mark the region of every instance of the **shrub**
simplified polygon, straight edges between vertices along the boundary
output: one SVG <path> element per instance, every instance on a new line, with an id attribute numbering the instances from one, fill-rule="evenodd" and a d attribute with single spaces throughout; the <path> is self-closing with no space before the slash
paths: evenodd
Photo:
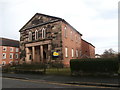
<path id="1" fill-rule="evenodd" d="M 103 73 L 117 73 L 119 68 L 118 62 L 118 58 L 96 58 L 90 59 L 92 58 L 89 58 L 85 59 L 74 59 L 70 60 L 70 66 L 71 72 L 78 72 L 82 71 L 80 72 L 94 73 L 98 72 Z"/>

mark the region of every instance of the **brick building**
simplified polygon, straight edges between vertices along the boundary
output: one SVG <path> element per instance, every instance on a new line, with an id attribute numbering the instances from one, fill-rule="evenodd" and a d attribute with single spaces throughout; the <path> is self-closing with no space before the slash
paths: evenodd
<path id="1" fill-rule="evenodd" d="M 5 38 L 0 38 L 0 52 L 1 50 L 0 54 L 1 52 L 0 58 L 0 62 L 1 60 L 0 64 L 4 66 L 5 65 L 12 65 L 14 62 L 14 64 L 18 64 L 20 59 L 19 58 L 19 41 L 14 40 Z"/>
<path id="2" fill-rule="evenodd" d="M 57 17 L 47 15 L 38 13 L 36 13 L 20 30 L 20 41 L 21 57 L 21 61 L 25 61 L 26 63 L 39 62 L 44 62 L 59 61 L 64 63 L 64 64 L 69 66 L 69 60 L 72 59 L 78 58 L 82 58 L 82 48 L 83 46 L 82 41 L 83 41 L 81 37 L 82 37 L 82 34 L 80 33 L 67 22 L 64 19 Z M 88 43 L 87 43 L 89 46 L 89 50 L 93 50 L 88 52 L 89 54 L 87 55 L 91 58 L 94 58 L 94 49 L 95 49 L 92 44 Z M 83 48 L 86 49 L 86 46 Z"/>
<path id="3" fill-rule="evenodd" d="M 82 39 L 81 38 L 82 44 L 82 53 L 81 58 L 95 58 L 95 46 L 94 46 L 90 43 Z"/>

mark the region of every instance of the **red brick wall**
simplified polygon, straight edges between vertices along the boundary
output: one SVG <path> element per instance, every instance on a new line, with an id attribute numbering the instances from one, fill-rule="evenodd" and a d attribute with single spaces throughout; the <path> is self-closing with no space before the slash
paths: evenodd
<path id="1" fill-rule="evenodd" d="M 63 22 L 62 23 L 62 43 L 63 41 L 62 45 L 63 49 L 62 47 L 63 56 L 64 64 L 68 66 L 69 66 L 69 62 L 71 58 L 72 59 L 80 58 L 81 43 L 81 35 L 79 34 L 68 25 Z M 65 47 L 69 48 L 68 49 L 68 57 L 65 57 Z M 66 26 L 67 33 L 67 37 L 65 37 L 65 28 Z M 72 57 L 72 47 L 74 51 L 74 57 Z M 78 57 L 76 57 L 76 50 L 78 50 Z M 72 32 L 72 41 L 71 38 L 71 30 Z"/>
<path id="2" fill-rule="evenodd" d="M 0 66 L 2 63 L 2 46 L 0 46 Z"/>
<path id="3" fill-rule="evenodd" d="M 89 43 L 82 39 L 82 58 L 95 58 L 95 47 L 93 46 Z"/>
<path id="4" fill-rule="evenodd" d="M 0 51 L 1 49 L 2 53 L 0 57 L 1 61 L 4 61 L 7 63 L 5 64 L 9 64 L 10 60 L 11 61 L 15 62 L 21 60 L 19 58 L 20 56 L 19 49 L 18 47 L 18 52 L 16 52 L 16 47 L 3 46 L 0 46 Z M 6 58 L 4 59 L 2 58 L 2 54 L 5 53 L 6 53 Z M 13 57 L 14 58 L 10 59 L 10 53 L 14 54 L 13 55 Z M 6 47 L 6 51 L 3 51 L 3 48 Z M 10 48 L 13 48 L 13 51 L 10 52 Z M 16 54 L 18 54 L 18 59 L 16 58 Z M 1 62 L 1 63 L 2 63 L 3 62 Z"/>
<path id="5" fill-rule="evenodd" d="M 88 58 L 90 56 L 89 45 L 89 44 L 82 39 L 81 42 L 82 40 L 82 58 Z"/>
<path id="6" fill-rule="evenodd" d="M 94 47 L 91 45 L 89 45 L 90 55 L 91 58 L 95 58 L 95 47 Z"/>

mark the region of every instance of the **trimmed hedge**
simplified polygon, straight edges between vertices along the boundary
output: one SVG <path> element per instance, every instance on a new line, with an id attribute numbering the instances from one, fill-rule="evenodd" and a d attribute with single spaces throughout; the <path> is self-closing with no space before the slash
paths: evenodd
<path id="1" fill-rule="evenodd" d="M 2 72 L 9 72 L 22 73 L 45 73 L 46 71 L 46 65 L 42 63 L 37 63 L 33 64 L 24 64 L 16 65 L 5 67 L 2 68 Z"/>
<path id="2" fill-rule="evenodd" d="M 70 62 L 70 66 L 71 72 L 75 72 L 73 71 L 78 72 L 82 71 L 80 72 L 90 73 L 94 73 L 98 72 L 102 73 L 100 72 L 107 73 L 118 73 L 119 66 L 118 62 L 118 58 L 94 58 L 90 59 L 92 58 L 89 58 L 85 59 L 71 59 Z"/>

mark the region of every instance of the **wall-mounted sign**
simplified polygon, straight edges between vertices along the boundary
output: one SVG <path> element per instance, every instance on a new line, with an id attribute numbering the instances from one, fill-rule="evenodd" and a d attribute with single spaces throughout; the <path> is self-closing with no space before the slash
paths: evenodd
<path id="1" fill-rule="evenodd" d="M 59 56 L 59 53 L 57 52 L 53 52 L 53 56 Z"/>

